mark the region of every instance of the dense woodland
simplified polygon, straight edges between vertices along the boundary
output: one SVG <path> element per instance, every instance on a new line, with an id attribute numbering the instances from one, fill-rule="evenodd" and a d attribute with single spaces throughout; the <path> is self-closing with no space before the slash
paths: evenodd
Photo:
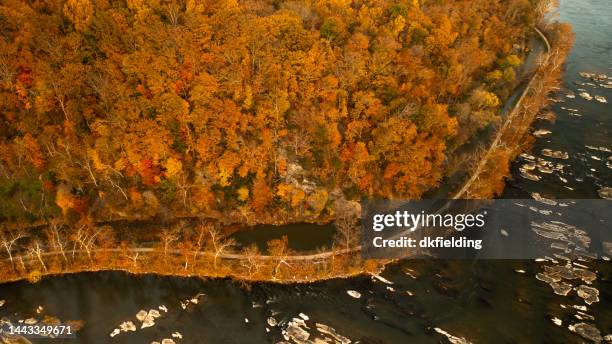
<path id="1" fill-rule="evenodd" d="M 25 278 L 34 281 L 48 274 L 115 269 L 138 273 L 234 277 L 246 280 L 307 281 L 376 271 L 386 262 L 361 260 L 354 201 L 360 197 L 418 197 L 437 185 L 463 155 L 456 154 L 484 128 L 499 123 L 501 106 L 518 84 L 521 66 L 535 22 L 544 30 L 553 49 L 542 55 L 520 103 L 496 133 L 502 139 L 487 150 L 486 156 L 473 155 L 484 164 L 465 196 L 487 198 L 502 187 L 511 159 L 522 150 L 528 126 L 548 101 L 548 93 L 557 86 L 573 37 L 570 26 L 555 22 L 543 26 L 542 16 L 555 2 L 546 0 L 274 1 L 212 1 L 186 2 L 77 0 L 59 1 L 4 1 L 0 6 L 0 282 Z M 242 247 L 230 237 L 227 222 L 248 223 L 334 220 L 337 234 L 330 246 L 318 252 L 291 251 L 287 237 L 269 241 L 265 253 L 254 245 Z M 142 223 L 128 221 L 153 218 L 161 227 L 155 230 L 130 230 Z"/>
<path id="2" fill-rule="evenodd" d="M 9 223 L 62 217 L 71 221 L 183 214 L 217 217 L 231 213 L 246 222 L 277 221 L 288 214 L 314 217 L 332 213 L 334 200 L 364 197 L 417 197 L 440 182 L 454 149 L 469 141 L 478 130 L 499 121 L 499 108 L 517 82 L 516 77 L 536 17 L 538 0 L 217 0 L 211 1 L 105 0 L 29 1 L 7 0 L 0 2 L 0 219 Z"/>

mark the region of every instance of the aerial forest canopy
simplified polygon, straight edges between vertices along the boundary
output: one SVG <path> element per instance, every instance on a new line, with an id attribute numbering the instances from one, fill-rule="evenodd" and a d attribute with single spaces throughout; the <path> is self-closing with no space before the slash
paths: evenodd
<path id="1" fill-rule="evenodd" d="M 250 222 L 278 220 L 290 216 L 320 216 L 331 211 L 334 200 L 370 196 L 390 198 L 419 196 L 439 183 L 454 150 L 470 140 L 481 129 L 499 121 L 499 108 L 514 86 L 535 17 L 537 0 L 226 0 L 182 1 L 136 0 L 118 1 L 102 0 L 32 1 L 4 0 L 0 5 L 0 219 L 4 221 L 31 221 L 60 216 L 73 220 L 173 215 L 232 216 Z"/>

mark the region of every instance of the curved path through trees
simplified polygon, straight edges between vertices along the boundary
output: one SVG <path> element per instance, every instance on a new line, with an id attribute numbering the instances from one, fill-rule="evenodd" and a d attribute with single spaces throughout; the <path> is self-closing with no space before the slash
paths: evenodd
<path id="1" fill-rule="evenodd" d="M 492 152 L 499 147 L 502 138 L 509 126 L 519 113 L 519 109 L 524 99 L 532 88 L 537 75 L 537 73 L 534 73 L 507 117 L 502 126 L 497 132 L 493 141 L 485 153 L 484 157 L 478 163 L 473 173 L 468 179 L 460 190 L 451 197 L 453 199 L 460 199 L 467 195 L 468 191 L 479 178 L 491 157 Z M 546 51 L 542 65 L 546 65 L 548 62 L 551 49 L 550 43 L 542 31 L 536 27 L 533 27 L 546 46 Z"/>

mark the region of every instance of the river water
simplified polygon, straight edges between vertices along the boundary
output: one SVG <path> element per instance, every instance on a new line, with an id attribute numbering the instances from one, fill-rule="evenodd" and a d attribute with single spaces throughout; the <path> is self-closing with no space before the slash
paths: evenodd
<path id="1" fill-rule="evenodd" d="M 535 278 L 547 262 L 521 261 L 405 261 L 388 267 L 382 275 L 394 284 L 389 285 L 368 276 L 302 285 L 281 285 L 262 283 L 246 286 L 224 279 L 171 278 L 154 276 L 134 276 L 117 272 L 88 273 L 44 279 L 36 284 L 17 282 L 0 286 L 0 299 L 7 301 L 0 309 L 0 315 L 13 321 L 33 317 L 37 319 L 49 314 L 62 320 L 83 320 L 85 325 L 75 339 L 57 340 L 52 342 L 81 343 L 149 343 L 181 334 L 183 343 L 276 343 L 283 340 L 283 332 L 290 328 L 291 321 L 302 313 L 307 316 L 302 327 L 313 338 L 332 338 L 318 323 L 332 327 L 339 335 L 361 343 L 437 343 L 447 341 L 435 328 L 476 343 L 581 343 L 584 339 L 567 329 L 568 325 L 583 322 L 594 325 L 603 335 L 612 333 L 612 263 L 603 261 L 580 262 L 598 275 L 592 286 L 600 291 L 599 301 L 589 306 L 573 292 L 567 296 L 555 295 L 549 285 Z M 522 178 L 519 168 L 529 162 L 520 157 L 513 165 L 514 178 L 508 182 L 503 198 L 529 198 L 534 191 L 552 198 L 598 198 L 598 190 L 605 186 L 612 186 L 612 169 L 605 165 L 611 152 L 590 149 L 585 146 L 612 148 L 612 114 L 610 105 L 582 99 L 578 96 L 574 99 L 565 98 L 566 90 L 555 96 L 566 101 L 552 107 L 558 116 L 555 122 L 537 122 L 534 128 L 552 131 L 537 140 L 530 154 L 543 159 L 541 150 L 546 148 L 567 152 L 570 158 L 563 161 L 564 167 L 551 173 L 532 172 L 541 178 L 538 182 Z M 583 71 L 612 75 L 612 12 L 609 0 L 566 0 L 561 3 L 561 20 L 571 22 L 576 33 L 576 43 L 568 64 L 563 87 L 578 94 L 579 87 L 594 95 L 601 95 L 612 101 L 612 90 L 574 84 L 588 82 L 577 73 Z M 167 308 L 153 327 L 120 334 L 111 339 L 108 335 L 123 322 L 132 321 L 138 325 L 135 315 L 140 310 L 158 309 L 162 304 Z M 579 320 L 574 305 L 587 307 L 585 313 L 595 319 Z M 182 307 L 180 303 L 199 294 L 198 303 Z M 348 290 L 358 291 L 362 297 L 355 298 L 347 294 Z M 271 316 L 278 322 L 276 327 L 267 323 Z M 566 109 L 577 109 L 580 116 L 573 115 Z M 563 325 L 555 325 L 552 318 L 558 318 Z"/>

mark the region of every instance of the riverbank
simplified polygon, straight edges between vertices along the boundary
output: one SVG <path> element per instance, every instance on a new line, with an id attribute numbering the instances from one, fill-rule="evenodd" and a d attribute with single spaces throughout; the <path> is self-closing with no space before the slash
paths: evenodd
<path id="1" fill-rule="evenodd" d="M 355 256 L 354 252 L 335 251 L 312 255 L 260 256 L 244 254 L 215 254 L 211 252 L 188 252 L 177 250 L 161 250 L 152 248 L 120 249 L 107 248 L 88 252 L 80 251 L 46 252 L 36 256 L 15 256 L 12 263 L 3 270 L 1 283 L 13 282 L 25 279 L 35 284 L 42 278 L 84 272 L 121 271 L 136 275 L 149 274 L 164 276 L 198 277 L 203 278 L 229 278 L 240 281 L 249 282 L 298 283 L 308 283 L 325 280 L 350 277 L 363 274 L 378 275 L 389 261 L 375 260 L 364 261 Z"/>

